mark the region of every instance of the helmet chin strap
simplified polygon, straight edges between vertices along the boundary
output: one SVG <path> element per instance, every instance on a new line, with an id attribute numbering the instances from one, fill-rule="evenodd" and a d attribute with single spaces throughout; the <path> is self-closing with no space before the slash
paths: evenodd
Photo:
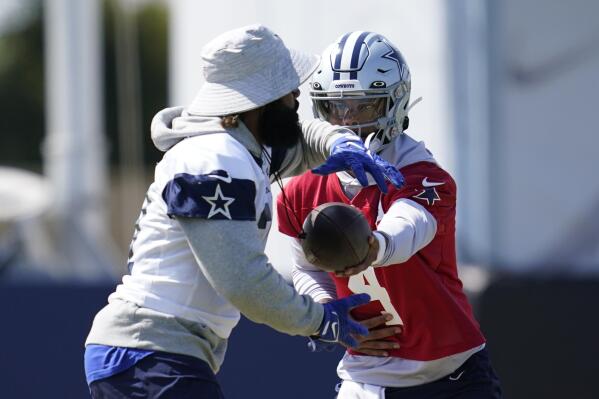
<path id="1" fill-rule="evenodd" d="M 386 135 L 386 132 L 392 130 L 396 122 L 394 118 L 382 117 L 378 119 L 377 124 L 378 129 L 374 132 L 370 133 L 364 141 L 365 147 L 369 149 L 370 152 L 375 153 L 380 153 L 384 148 L 390 141 L 392 139 L 390 135 Z"/>
<path id="2" fill-rule="evenodd" d="M 393 140 L 393 136 L 390 134 L 384 134 L 393 130 L 394 126 L 396 122 L 395 119 L 388 119 L 387 117 L 383 117 L 378 119 L 378 125 L 380 129 L 376 131 L 369 134 L 364 141 L 364 146 L 371 152 L 377 154 L 384 150 L 387 145 Z M 422 97 L 419 97 L 411 103 L 406 109 L 406 116 L 411 109 L 422 100 Z M 386 144 L 385 142 L 386 135 L 389 141 Z"/>
<path id="3" fill-rule="evenodd" d="M 419 97 L 415 100 L 407 107 L 406 112 L 406 116 L 412 108 L 421 101 L 422 101 L 423 97 L 421 97 L 423 96 Z"/>
<path id="4" fill-rule="evenodd" d="M 364 141 L 364 144 L 367 149 L 372 153 L 377 153 L 382 150 L 383 144 L 383 140 L 382 140 L 376 136 L 381 132 L 385 130 L 378 130 L 378 131 L 370 133 Z"/>
<path id="5" fill-rule="evenodd" d="M 381 117 L 378 121 L 379 130 L 371 133 L 368 136 L 364 141 L 365 147 L 374 153 L 380 153 L 385 148 L 388 143 L 392 141 L 394 137 L 391 133 L 395 126 L 396 122 L 395 118 Z M 417 104 L 422 101 L 422 97 L 419 97 L 407 107 L 405 113 L 406 117 L 410 110 Z M 403 128 L 399 132 L 403 132 Z M 385 142 L 387 138 L 388 142 Z"/>
<path id="6" fill-rule="evenodd" d="M 377 122 L 354 126 L 343 126 L 353 130 L 359 137 L 363 137 L 361 133 L 363 127 L 375 126 L 379 129 L 369 134 L 364 141 L 365 146 L 371 153 L 380 153 L 388 143 L 392 141 L 394 137 L 392 136 L 391 132 L 394 128 L 396 122 L 395 118 L 389 118 L 385 116 L 380 118 L 376 121 Z M 411 109 L 424 98 L 419 97 L 411 103 L 406 109 L 405 115 L 407 115 Z M 403 132 L 403 127 L 400 131 Z M 389 134 L 385 133 L 389 132 Z"/>

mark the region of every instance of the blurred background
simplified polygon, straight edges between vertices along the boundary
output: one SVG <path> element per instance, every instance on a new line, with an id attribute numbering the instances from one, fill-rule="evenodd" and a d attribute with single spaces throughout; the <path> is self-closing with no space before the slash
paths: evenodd
<path id="1" fill-rule="evenodd" d="M 229 29 L 260 21 L 278 33 L 289 46 L 317 54 L 345 31 L 368 30 L 384 34 L 401 50 L 412 71 L 412 99 L 424 98 L 410 113 L 409 135 L 425 141 L 439 162 L 455 176 L 458 186 L 458 248 L 461 277 L 489 342 L 489 347 L 507 398 L 598 398 L 599 389 L 594 383 L 599 355 L 599 178 L 599 138 L 596 120 L 599 83 L 599 3 L 589 0 L 419 0 L 344 0 L 285 2 L 270 0 L 222 0 L 215 2 L 178 0 L 0 0 L 0 309 L 2 314 L 0 392 L 2 398 L 87 397 L 83 368 L 83 343 L 94 315 L 126 270 L 127 250 L 143 198 L 161 154 L 151 143 L 149 129 L 152 116 L 163 107 L 189 104 L 202 82 L 199 51 L 213 37 Z M 219 377 L 229 398 L 247 397 L 334 398 L 335 363 L 342 353 L 308 354 L 303 339 L 286 337 L 244 320 L 232 338 L 226 363 Z M 289 278 L 289 260 L 275 225 L 266 248 L 274 266 Z M 306 86 L 302 88 L 299 113 L 302 118 L 313 117 Z"/>

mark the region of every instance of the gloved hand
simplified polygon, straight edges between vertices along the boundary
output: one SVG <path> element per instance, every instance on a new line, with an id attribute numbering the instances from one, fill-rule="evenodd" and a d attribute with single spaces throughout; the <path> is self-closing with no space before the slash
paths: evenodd
<path id="1" fill-rule="evenodd" d="M 394 166 L 375 153 L 367 152 L 372 158 L 379 169 L 383 171 L 383 175 L 397 188 L 401 188 L 405 182 L 404 177 L 400 171 Z M 385 193 L 387 191 L 382 191 Z"/>
<path id="2" fill-rule="evenodd" d="M 308 343 L 308 347 L 311 352 L 332 352 L 339 347 L 334 343 L 323 342 L 317 339 L 313 339 L 312 337 L 308 337 L 309 342 Z"/>
<path id="3" fill-rule="evenodd" d="M 395 187 L 400 188 L 404 183 L 404 179 L 401 173 L 393 166 L 376 154 L 372 154 L 367 150 L 362 141 L 358 138 L 355 139 L 344 137 L 334 142 L 332 146 L 331 154 L 327 159 L 325 163 L 316 168 L 312 169 L 312 173 L 325 175 L 343 170 L 351 170 L 354 174 L 362 186 L 368 186 L 368 180 L 365 172 L 370 173 L 383 193 L 387 193 L 387 187 L 385 181 L 385 176 Z"/>
<path id="4" fill-rule="evenodd" d="M 368 329 L 352 319 L 349 313 L 351 309 L 357 306 L 365 304 L 371 300 L 369 294 L 355 294 L 348 297 L 328 302 L 324 304 L 324 316 L 316 337 L 318 341 L 327 344 L 338 343 L 353 347 L 359 344 L 350 334 L 357 334 L 367 336 L 369 333 Z M 317 351 L 322 345 L 314 344 L 312 350 Z"/>

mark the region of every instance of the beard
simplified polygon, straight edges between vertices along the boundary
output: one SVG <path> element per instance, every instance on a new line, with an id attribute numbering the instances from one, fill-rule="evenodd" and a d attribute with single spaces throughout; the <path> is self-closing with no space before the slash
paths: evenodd
<path id="1" fill-rule="evenodd" d="M 299 142 L 302 132 L 297 111 L 299 104 L 296 100 L 294 110 L 285 105 L 281 100 L 277 100 L 266 105 L 264 111 L 261 116 L 259 131 L 260 139 L 265 146 L 287 149 L 293 147 Z"/>

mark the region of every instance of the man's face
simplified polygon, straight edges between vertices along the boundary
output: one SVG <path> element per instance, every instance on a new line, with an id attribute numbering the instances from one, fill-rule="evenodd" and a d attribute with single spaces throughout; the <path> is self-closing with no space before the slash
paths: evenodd
<path id="1" fill-rule="evenodd" d="M 298 88 L 279 99 L 281 101 L 287 106 L 296 110 L 296 112 L 299 106 L 299 102 L 297 100 L 298 96 L 299 98 L 300 92 Z"/>
<path id="2" fill-rule="evenodd" d="M 360 134 L 363 138 L 379 128 L 375 124 L 385 113 L 385 98 L 357 98 L 355 99 L 347 99 L 321 100 L 317 102 L 317 109 L 320 117 L 332 124 L 349 127 L 367 124 L 372 124 L 374 125 L 361 128 L 353 128 L 353 130 Z"/>
<path id="3" fill-rule="evenodd" d="M 299 105 L 297 98 L 300 93 L 298 89 L 283 97 L 266 105 L 264 111 L 261 116 L 259 133 L 262 143 L 270 147 L 286 148 L 290 148 L 298 143 L 302 133 L 297 112 Z"/>

